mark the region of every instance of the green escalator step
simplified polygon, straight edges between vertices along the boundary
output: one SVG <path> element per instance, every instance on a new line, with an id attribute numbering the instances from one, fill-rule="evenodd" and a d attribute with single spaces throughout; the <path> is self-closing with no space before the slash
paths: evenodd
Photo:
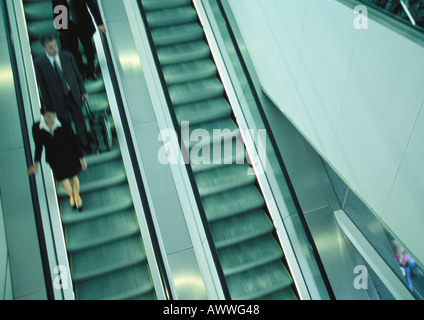
<path id="1" fill-rule="evenodd" d="M 84 85 L 86 90 L 89 95 L 102 92 L 105 92 L 105 88 L 103 79 L 101 78 L 99 78 L 95 80 L 90 79 L 86 79 L 84 82 Z"/>
<path id="2" fill-rule="evenodd" d="M 102 189 L 81 195 L 83 201 L 84 209 L 83 214 L 80 215 L 76 212 L 71 210 L 69 203 L 69 198 L 65 197 L 60 199 L 60 205 L 63 222 L 69 220 L 74 221 L 84 219 L 84 217 L 95 217 L 104 211 L 108 211 L 109 206 L 110 208 L 125 206 L 130 201 L 132 201 L 128 186 L 126 183 L 118 186 L 106 186 Z"/>
<path id="3" fill-rule="evenodd" d="M 243 215 L 232 217 L 231 218 L 210 223 L 210 227 L 214 242 L 217 249 L 223 248 L 262 236 L 273 231 L 274 227 L 267 215 L 263 210 L 259 210 L 243 214 Z"/>
<path id="4" fill-rule="evenodd" d="M 253 184 L 256 180 L 256 176 L 248 173 L 251 171 L 247 170 L 250 168 L 248 164 L 241 164 L 239 165 L 236 164 L 232 165 L 224 166 L 221 168 L 195 174 L 195 178 L 198 189 L 201 197 L 208 196 L 213 194 L 220 193 L 244 186 L 249 184 Z"/>
<path id="5" fill-rule="evenodd" d="M 73 211 L 72 212 L 70 208 L 66 210 L 62 207 L 67 207 L 67 203 L 61 204 L 62 212 L 62 222 L 65 226 L 83 222 L 84 221 L 90 220 L 109 215 L 114 213 L 132 208 L 132 199 L 128 196 L 125 200 L 121 199 L 119 202 L 106 205 L 102 205 L 90 210 L 83 210 L 84 214 L 80 214 L 77 212 Z"/>
<path id="6" fill-rule="evenodd" d="M 267 236 L 258 238 L 236 245 L 222 249 L 218 251 L 222 267 L 225 275 L 228 276 L 261 266 L 280 259 L 283 257 L 282 251 L 272 234 L 268 234 Z"/>
<path id="7" fill-rule="evenodd" d="M 166 46 L 193 41 L 198 41 L 203 39 L 203 29 L 199 24 L 195 23 L 191 23 L 189 24 L 179 25 L 175 26 L 160 28 L 155 29 L 151 31 L 152 37 L 155 45 L 159 47 L 162 46 Z"/>
<path id="8" fill-rule="evenodd" d="M 230 142 L 234 139 L 239 138 L 240 133 L 238 127 L 231 118 L 224 118 L 213 121 L 207 122 L 195 125 L 190 125 L 188 134 L 183 138 L 186 146 L 187 144 L 187 137 L 190 138 L 189 145 L 190 149 L 194 147 L 197 149 L 201 148 L 204 146 L 216 143 Z"/>
<path id="9" fill-rule="evenodd" d="M 110 274 L 109 274 L 76 284 L 78 295 L 78 299 L 83 300 L 114 300 L 129 299 L 132 297 L 152 292 L 153 287 L 147 265 L 143 264 L 141 264 Z"/>
<path id="10" fill-rule="evenodd" d="M 112 175 L 97 179 L 93 181 L 88 181 L 82 173 L 82 177 L 81 181 L 84 182 L 80 187 L 80 193 L 83 194 L 95 191 L 101 189 L 106 187 L 104 186 L 110 186 L 117 185 L 123 183 L 127 181 L 125 170 L 123 169 L 118 172 L 116 172 Z M 68 197 L 63 189 L 59 189 L 57 193 L 59 197 Z"/>
<path id="11" fill-rule="evenodd" d="M 158 11 L 154 11 L 146 13 L 146 17 L 150 28 L 166 27 L 174 25 L 190 23 L 197 21 L 197 13 L 192 6 L 187 6 L 185 7 L 181 7 L 169 9 L 165 9 Z"/>
<path id="12" fill-rule="evenodd" d="M 126 211 L 126 212 L 111 214 L 98 219 L 94 219 L 71 225 L 66 228 L 67 240 L 67 246 L 68 252 L 72 253 L 94 247 L 103 245 L 119 239 L 127 238 L 139 233 L 139 228 L 133 211 Z"/>
<path id="13" fill-rule="evenodd" d="M 106 178 L 115 176 L 120 175 L 125 173 L 125 169 L 122 160 L 119 158 L 108 161 L 90 165 L 89 170 L 83 171 L 79 176 L 81 186 L 87 183 L 92 183 L 93 181 L 102 180 Z"/>
<path id="14" fill-rule="evenodd" d="M 190 159 L 191 166 L 194 173 L 204 172 L 210 170 L 217 169 L 220 167 L 230 164 L 242 164 L 247 162 L 246 155 L 246 151 L 243 144 L 240 140 L 236 139 L 232 139 L 231 144 L 226 142 L 223 148 L 221 145 L 215 145 L 211 148 L 208 162 L 203 161 L 199 163 L 194 161 L 197 159 Z M 215 155 L 215 148 L 220 148 L 220 152 Z"/>
<path id="15" fill-rule="evenodd" d="M 191 42 L 173 45 L 158 48 L 157 51 L 158 57 L 161 65 L 164 66 L 171 64 L 175 64 L 187 62 L 207 58 L 210 56 L 210 50 L 208 45 L 203 41 L 194 41 L 196 42 Z"/>
<path id="16" fill-rule="evenodd" d="M 287 270 L 281 261 L 276 261 L 269 264 L 241 273 L 226 278 L 230 294 L 233 300 L 247 300 L 258 299 L 261 297 L 282 289 L 287 289 L 291 290 L 291 286 L 293 282 L 291 277 Z"/>
<path id="17" fill-rule="evenodd" d="M 131 238 L 118 241 L 102 246 L 80 252 L 72 255 L 72 280 L 75 282 L 79 282 L 86 281 L 90 279 L 108 274 L 142 263 L 146 262 L 146 257 L 142 248 L 139 235 Z"/>
<path id="18" fill-rule="evenodd" d="M 105 162 L 112 161 L 117 159 L 121 159 L 121 155 L 120 150 L 117 144 L 117 143 L 114 142 L 111 150 L 107 152 L 104 152 L 99 154 L 95 154 L 89 155 L 85 157 L 87 164 L 90 168 L 95 165 Z"/>
<path id="19" fill-rule="evenodd" d="M 38 3 L 28 3 L 24 5 L 24 8 L 25 16 L 28 21 L 35 20 L 47 20 L 52 21 L 54 18 L 52 5 L 51 1 L 41 1 Z"/>
<path id="20" fill-rule="evenodd" d="M 159 10 L 164 9 L 177 7 L 190 5 L 191 4 L 191 0 L 141 0 L 142 4 L 145 11 Z"/>
<path id="21" fill-rule="evenodd" d="M 73 224 L 66 227 L 68 239 L 68 244 L 73 247 L 80 246 L 87 242 L 100 243 L 101 241 L 97 239 L 107 239 L 107 237 L 115 237 L 132 233 L 138 226 L 133 210 L 127 210 L 125 211 L 107 215 L 96 219 L 86 220 L 79 223 Z"/>
<path id="22" fill-rule="evenodd" d="M 215 64 L 209 59 L 203 59 L 205 60 L 200 60 L 173 65 L 165 66 L 163 69 L 163 71 L 166 83 L 170 85 L 191 81 L 196 81 L 214 77 L 217 75 L 217 70 Z"/>
<path id="23" fill-rule="evenodd" d="M 57 31 L 55 28 L 53 18 L 52 20 L 48 20 L 34 21 L 29 23 L 28 26 L 28 31 L 30 39 L 39 39 L 41 36 L 46 35 L 50 35 L 57 36 Z"/>
<path id="24" fill-rule="evenodd" d="M 256 300 L 297 300 L 297 298 L 293 290 L 289 289 L 286 288 L 286 289 L 279 290 L 270 294 L 260 297 Z"/>
<path id="25" fill-rule="evenodd" d="M 89 95 L 89 102 L 91 111 L 101 111 L 105 110 L 108 111 L 110 107 L 109 104 L 108 98 L 106 94 L 106 92 L 99 92 L 101 93 L 96 93 Z"/>
<path id="26" fill-rule="evenodd" d="M 177 119 L 181 124 L 181 121 L 188 121 L 192 125 L 197 125 L 204 122 L 218 120 L 226 117 L 230 117 L 232 112 L 231 108 L 228 103 L 224 98 L 216 98 L 218 99 L 213 99 L 185 105 L 181 105 L 174 108 L 176 115 Z"/>
<path id="27" fill-rule="evenodd" d="M 252 185 L 220 194 L 207 197 L 202 199 L 202 202 L 208 221 L 213 221 L 226 218 L 243 213 L 261 208 L 265 205 L 264 200 L 262 196 L 255 185 Z"/>
<path id="28" fill-rule="evenodd" d="M 195 82 L 186 83 L 177 85 L 173 85 L 168 88 L 173 105 L 187 104 L 214 98 L 222 97 L 224 93 L 224 88 L 221 82 L 216 78 L 214 79 L 208 79 Z"/>

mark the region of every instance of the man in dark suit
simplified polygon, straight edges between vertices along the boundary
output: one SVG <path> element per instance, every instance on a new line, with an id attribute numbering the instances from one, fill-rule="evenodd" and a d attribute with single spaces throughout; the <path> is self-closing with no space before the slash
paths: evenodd
<path id="1" fill-rule="evenodd" d="M 95 51 L 92 40 L 92 37 L 96 30 L 96 28 L 90 15 L 90 11 L 100 31 L 104 33 L 106 32 L 101 16 L 99 8 L 96 0 L 52 0 L 53 9 L 57 6 L 63 6 L 67 8 L 68 18 L 68 28 L 59 30 L 61 37 L 62 48 L 72 53 L 75 59 L 80 72 L 83 77 L 92 78 L 96 78 L 95 67 Z M 87 60 L 87 66 L 84 65 L 79 48 L 78 40 L 82 43 Z M 55 19 L 59 13 L 54 13 Z"/>
<path id="2" fill-rule="evenodd" d="M 56 40 L 53 36 L 43 36 L 40 41 L 46 54 L 38 58 L 35 62 L 35 69 L 41 97 L 42 104 L 55 110 L 58 116 L 62 118 L 71 125 L 70 114 L 74 122 L 78 138 L 84 150 L 89 151 L 89 145 L 87 137 L 87 131 L 82 110 L 83 101 L 88 99 L 88 95 L 84 86 L 83 80 L 78 70 L 73 56 L 68 52 L 59 52 Z"/>

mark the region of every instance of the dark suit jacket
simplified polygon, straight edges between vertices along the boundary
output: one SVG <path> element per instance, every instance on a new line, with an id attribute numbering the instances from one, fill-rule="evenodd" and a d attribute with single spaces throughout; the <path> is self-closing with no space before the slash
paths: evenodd
<path id="1" fill-rule="evenodd" d="M 78 24 L 77 27 L 79 31 L 86 32 L 90 37 L 94 34 L 96 30 L 89 12 L 88 9 L 89 7 L 91 14 L 92 14 L 97 25 L 102 25 L 103 23 L 98 5 L 97 0 L 73 0 L 73 3 Z M 52 4 L 54 9 L 57 5 L 65 6 L 68 10 L 68 20 L 69 18 L 70 9 L 67 0 L 52 0 Z M 57 14 L 54 14 L 56 19 Z"/>
<path id="2" fill-rule="evenodd" d="M 53 107 L 58 113 L 62 112 L 66 112 L 65 96 L 64 96 L 62 87 L 60 83 L 60 80 L 53 67 L 46 55 L 43 55 L 35 61 L 35 69 L 41 96 L 41 100 L 44 105 Z M 76 65 L 75 60 L 71 53 L 62 50 L 59 54 L 59 56 L 61 63 L 63 75 L 69 85 L 72 95 L 77 103 L 82 107 L 82 96 L 86 91 L 83 80 Z"/>
<path id="3" fill-rule="evenodd" d="M 41 160 L 43 148 L 46 148 L 46 162 L 50 164 L 52 167 L 61 169 L 63 165 L 65 165 L 72 159 L 83 157 L 83 151 L 71 127 L 63 120 L 61 120 L 62 127 L 55 130 L 54 136 L 44 130 L 40 129 L 40 122 L 35 123 L 33 126 L 32 131 L 35 144 L 35 149 L 34 162 L 40 162 Z"/>

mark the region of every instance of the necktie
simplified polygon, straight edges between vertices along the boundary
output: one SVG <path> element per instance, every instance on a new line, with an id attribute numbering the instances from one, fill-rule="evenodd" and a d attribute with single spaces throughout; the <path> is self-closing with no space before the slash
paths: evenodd
<path id="1" fill-rule="evenodd" d="M 70 91 L 67 83 L 66 80 L 63 75 L 62 71 L 58 65 L 56 59 L 54 59 L 54 69 L 60 80 L 60 81 L 64 94 L 67 95 L 69 91 Z"/>

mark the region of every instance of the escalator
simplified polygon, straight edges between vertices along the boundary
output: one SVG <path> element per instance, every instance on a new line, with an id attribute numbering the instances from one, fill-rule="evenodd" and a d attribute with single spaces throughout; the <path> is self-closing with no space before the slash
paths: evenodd
<path id="1" fill-rule="evenodd" d="M 223 159 L 213 159 L 212 164 L 202 163 L 191 163 L 190 169 L 193 173 L 196 187 L 210 230 L 231 299 L 297 299 L 297 293 L 286 265 L 284 254 L 277 239 L 275 228 L 269 214 L 255 175 L 249 175 L 245 152 L 242 157 L 233 146 L 231 165 Z M 213 138 L 213 129 L 232 133 L 209 141 L 211 153 L 214 148 L 221 148 L 222 143 L 234 144 L 234 132 L 237 128 L 236 121 L 219 76 L 195 8 L 190 0 L 140 0 L 139 7 L 150 34 L 153 50 L 159 64 L 159 72 L 165 85 L 165 93 L 168 97 L 171 111 L 181 127 L 183 122 L 188 122 L 190 128 L 188 136 L 197 129 L 205 129 Z M 185 140 L 184 145 L 190 155 L 194 151 L 198 153 L 199 143 Z"/>
<path id="2" fill-rule="evenodd" d="M 80 174 L 81 194 L 84 204 L 84 210 L 80 212 L 71 210 L 68 198 L 59 186 L 57 188 L 61 217 L 75 295 L 75 299 L 156 299 L 157 295 L 153 284 L 136 214 L 117 138 L 114 131 L 114 141 L 112 149 L 108 152 L 86 156 L 88 170 Z M 42 35 L 48 34 L 57 35 L 57 31 L 53 25 L 53 14 L 51 0 L 24 0 L 23 4 L 32 53 L 34 59 L 41 54 L 45 54 L 38 40 Z M 106 110 L 112 122 L 108 99 L 102 77 L 96 80 L 86 80 L 85 84 L 89 97 L 90 106 L 93 111 Z"/>

